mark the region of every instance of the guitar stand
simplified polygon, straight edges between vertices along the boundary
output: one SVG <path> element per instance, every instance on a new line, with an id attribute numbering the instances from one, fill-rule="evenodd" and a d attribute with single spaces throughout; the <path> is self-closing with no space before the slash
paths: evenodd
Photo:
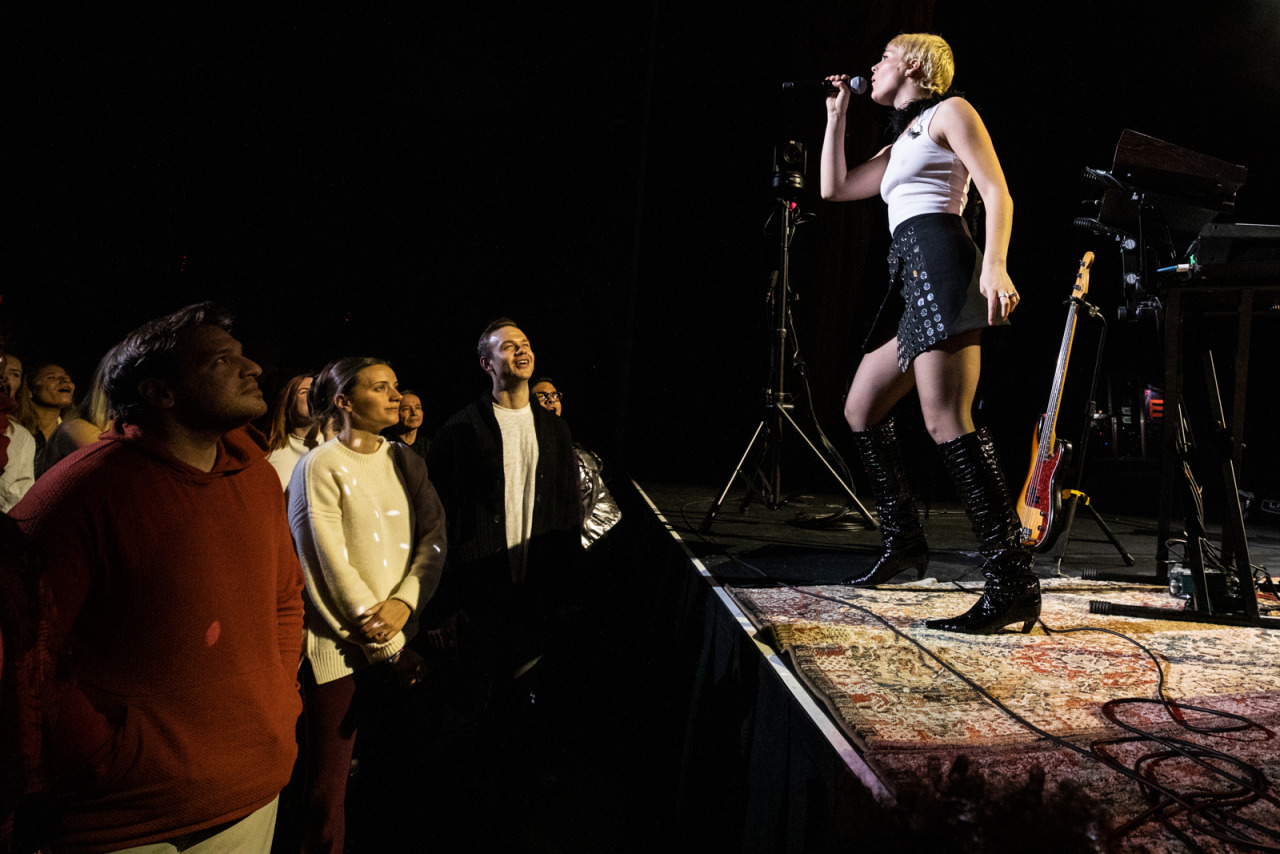
<path id="1" fill-rule="evenodd" d="M 1061 576 L 1061 569 L 1070 541 L 1077 508 L 1082 505 L 1118 552 L 1125 566 L 1135 566 L 1135 560 L 1127 551 L 1092 504 L 1088 495 L 1078 489 L 1063 490 L 1068 497 L 1067 515 L 1064 524 L 1063 537 L 1057 560 L 1056 574 Z"/>
<path id="2" fill-rule="evenodd" d="M 1063 489 L 1063 496 L 1068 501 L 1061 543 L 1058 553 L 1055 575 L 1060 575 L 1070 541 L 1078 507 L 1082 504 L 1107 538 L 1116 549 L 1125 566 L 1135 566 L 1135 561 L 1092 504 L 1088 495 L 1080 489 L 1082 484 L 1085 459 L 1087 451 L 1089 423 L 1095 407 L 1095 397 L 1107 330 L 1106 322 L 1098 308 L 1082 298 L 1072 297 L 1073 301 L 1087 312 L 1090 317 L 1101 322 L 1101 329 L 1094 364 L 1094 368 L 1081 438 L 1077 445 L 1079 456 L 1076 471 L 1076 485 L 1074 489 Z M 1097 577 L 1088 569 L 1082 571 L 1082 577 Z"/>

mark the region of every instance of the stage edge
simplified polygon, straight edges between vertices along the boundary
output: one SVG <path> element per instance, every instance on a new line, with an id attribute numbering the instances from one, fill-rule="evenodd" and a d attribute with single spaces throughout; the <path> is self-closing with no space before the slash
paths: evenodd
<path id="1" fill-rule="evenodd" d="M 632 484 L 654 514 L 731 615 L 768 663 L 770 667 L 854 775 L 867 789 L 878 803 L 884 806 L 895 806 L 895 799 L 892 793 L 868 765 L 823 708 L 818 704 L 771 647 L 759 641 L 753 624 L 699 559 L 695 556 L 681 536 L 654 504 L 639 484 L 632 479 Z"/>

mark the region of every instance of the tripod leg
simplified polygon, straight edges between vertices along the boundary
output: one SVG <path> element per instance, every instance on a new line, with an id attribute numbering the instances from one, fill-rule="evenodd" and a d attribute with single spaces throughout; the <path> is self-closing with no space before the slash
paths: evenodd
<path id="1" fill-rule="evenodd" d="M 701 533 L 708 533 L 722 504 L 736 479 L 741 472 L 743 464 L 751 452 L 765 426 L 765 422 L 763 419 L 758 425 L 747 447 L 735 468 L 721 494 L 705 516 L 700 528 Z"/>
<path id="2" fill-rule="evenodd" d="M 841 476 L 836 472 L 827 459 L 818 449 L 786 410 L 779 410 L 785 419 L 791 425 L 826 468 L 836 479 L 849 497 L 869 528 L 875 529 L 879 527 L 867 509 L 859 500 L 850 485 L 846 484 Z"/>
<path id="3" fill-rule="evenodd" d="M 1091 504 L 1088 500 L 1086 495 L 1085 507 L 1105 535 L 1117 550 L 1126 566 L 1134 566 L 1135 560 L 1127 551 L 1105 522 L 1101 516 Z"/>
<path id="4" fill-rule="evenodd" d="M 1077 490 L 1068 490 L 1069 496 L 1062 534 L 1062 543 L 1060 547 L 1055 571 L 1055 575 L 1061 575 L 1061 569 L 1071 538 L 1079 497 L 1083 494 Z"/>

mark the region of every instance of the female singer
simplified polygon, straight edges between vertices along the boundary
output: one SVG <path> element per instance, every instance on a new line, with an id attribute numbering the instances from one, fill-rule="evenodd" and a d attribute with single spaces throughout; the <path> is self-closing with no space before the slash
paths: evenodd
<path id="1" fill-rule="evenodd" d="M 881 344 L 873 332 L 848 394 L 844 410 L 863 464 L 871 480 L 883 533 L 883 553 L 870 571 L 845 581 L 856 586 L 875 586 L 910 568 L 923 577 L 930 553 L 912 500 L 890 411 L 914 386 L 918 393 L 926 428 L 938 444 L 979 542 L 987 581 L 982 598 L 965 614 L 949 619 L 927 621 L 930 628 L 971 633 L 991 633 L 1019 620 L 1027 633 L 1040 613 L 1040 590 L 1028 549 L 1021 544 L 1020 524 L 989 434 L 976 429 L 970 414 L 980 371 L 981 328 L 1004 323 L 1020 301 L 1006 268 L 1013 205 L 991 139 L 974 108 L 964 98 L 949 95 L 955 65 L 949 44 L 936 35 L 908 34 L 893 38 L 872 70 L 871 99 L 894 110 L 890 126 L 894 141 L 864 163 L 848 169 L 844 150 L 846 113 L 851 91 L 847 74 L 827 78 L 837 89 L 827 97 L 827 124 L 821 160 L 821 196 L 838 202 L 880 195 L 887 201 L 893 242 L 890 253 L 890 287 L 897 286 L 905 303 L 895 337 Z M 986 252 L 979 251 L 961 217 L 971 180 L 986 203 Z"/>

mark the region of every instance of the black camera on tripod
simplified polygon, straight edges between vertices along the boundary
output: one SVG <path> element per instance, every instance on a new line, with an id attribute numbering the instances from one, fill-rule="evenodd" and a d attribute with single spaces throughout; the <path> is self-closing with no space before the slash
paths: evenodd
<path id="1" fill-rule="evenodd" d="M 772 181 L 771 187 L 775 190 L 790 197 L 806 188 L 805 175 L 807 171 L 807 154 L 802 142 L 790 140 L 777 144 L 774 149 Z"/>

